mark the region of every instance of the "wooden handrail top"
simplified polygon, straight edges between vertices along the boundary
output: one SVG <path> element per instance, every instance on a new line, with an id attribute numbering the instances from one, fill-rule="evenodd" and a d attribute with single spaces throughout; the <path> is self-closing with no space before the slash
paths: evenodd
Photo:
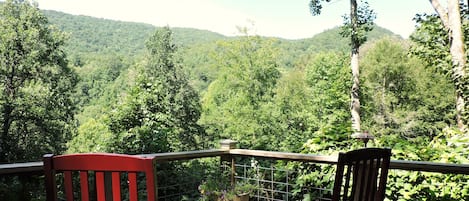
<path id="1" fill-rule="evenodd" d="M 153 157 L 158 161 L 162 162 L 180 160 L 187 160 L 199 158 L 225 156 L 230 155 L 248 157 L 256 157 L 269 159 L 297 161 L 317 163 L 328 164 L 337 164 L 337 156 L 327 156 L 308 154 L 281 152 L 255 150 L 237 149 L 214 149 L 212 150 L 191 151 L 183 152 L 160 153 L 152 154 L 144 154 L 138 155 L 144 157 Z M 433 162 L 417 161 L 391 160 L 390 165 L 390 169 L 399 170 L 433 172 L 448 174 L 462 174 L 469 175 L 469 164 L 454 164 Z M 38 162 L 15 163 L 11 164 L 0 164 L 0 175 L 39 174 L 43 174 L 43 162 Z"/>
<path id="2" fill-rule="evenodd" d="M 147 157 L 152 157 L 156 159 L 154 160 L 161 161 L 166 161 L 183 160 L 187 160 L 199 158 L 212 157 L 227 155 L 229 154 L 229 150 L 219 149 L 214 149 L 210 150 L 201 150 L 195 151 L 175 152 L 160 153 L 152 154 L 141 154 L 138 156 Z"/>
<path id="3" fill-rule="evenodd" d="M 20 163 L 4 164 L 0 164 L 0 175 L 19 174 L 43 174 L 44 172 L 43 167 L 43 163 L 44 162 L 41 161 L 37 162 L 30 162 Z"/>
<path id="4" fill-rule="evenodd" d="M 228 152 L 232 155 L 258 157 L 271 159 L 282 160 L 294 161 L 311 162 L 315 163 L 336 164 L 337 162 L 337 156 L 328 156 L 308 154 L 294 153 L 286 152 L 264 151 L 258 150 L 236 149 L 232 149 Z"/>
<path id="5" fill-rule="evenodd" d="M 469 175 L 469 164 L 460 164 L 440 163 L 436 162 L 418 161 L 413 161 L 395 160 L 391 160 L 390 165 L 390 169 L 402 170 L 413 171 L 434 172 L 446 174 L 462 174 Z"/>

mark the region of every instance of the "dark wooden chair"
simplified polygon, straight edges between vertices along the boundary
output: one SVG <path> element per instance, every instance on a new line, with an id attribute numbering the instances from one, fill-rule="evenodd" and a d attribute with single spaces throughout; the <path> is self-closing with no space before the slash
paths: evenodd
<path id="1" fill-rule="evenodd" d="M 147 198 L 148 201 L 156 201 L 157 197 L 155 165 L 155 161 L 151 158 L 147 158 L 136 156 L 118 154 L 94 153 L 88 154 L 79 154 L 59 155 L 55 156 L 51 154 L 44 155 L 43 160 L 44 164 L 46 187 L 46 195 L 47 201 L 58 201 L 57 191 L 56 174 L 63 174 L 63 184 L 65 191 L 64 195 L 67 201 L 74 201 L 73 195 L 80 192 L 82 201 L 90 201 L 90 189 L 95 189 L 97 201 L 107 201 L 111 200 L 115 201 L 126 200 L 121 198 L 121 174 L 126 174 L 128 179 L 125 183 L 128 183 L 128 194 L 130 201 L 137 201 L 138 197 L 137 180 L 138 173 L 144 173 L 145 175 Z M 73 189 L 74 180 L 79 182 L 80 189 Z M 94 183 L 97 185 L 90 188 L 89 183 Z M 72 175 L 78 175 L 79 179 L 74 179 Z M 92 174 L 96 178 L 90 179 Z"/>
<path id="2" fill-rule="evenodd" d="M 337 169 L 333 191 L 332 201 L 383 201 L 385 194 L 387 178 L 391 153 L 391 149 L 381 148 L 366 148 L 346 152 L 348 153 L 340 153 L 338 158 Z"/>

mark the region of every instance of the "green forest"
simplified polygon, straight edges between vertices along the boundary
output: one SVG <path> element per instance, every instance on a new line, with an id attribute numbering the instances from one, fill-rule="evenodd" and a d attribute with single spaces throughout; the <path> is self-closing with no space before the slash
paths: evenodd
<path id="1" fill-rule="evenodd" d="M 0 5 L 0 84 L 2 88 L 0 96 L 0 163 L 39 161 L 45 153 L 111 152 L 115 153 L 138 154 L 197 150 L 216 148 L 221 139 L 237 140 L 239 148 L 329 155 L 362 147 L 364 143 L 350 137 L 353 133 L 350 114 L 350 90 L 352 83 L 350 64 L 350 39 L 341 36 L 341 27 L 336 27 L 306 39 L 294 40 L 253 35 L 249 30 L 240 30 L 240 36 L 230 37 L 209 31 L 186 28 L 158 27 L 146 24 L 116 21 L 43 10 L 22 1 L 12 0 Z M 416 29 L 408 40 L 375 25 L 360 49 L 360 76 L 361 128 L 375 137 L 367 146 L 392 148 L 392 159 L 457 163 L 469 163 L 469 131 L 459 126 L 456 96 L 462 89 L 463 99 L 469 95 L 467 77 L 460 82 L 453 76 L 448 35 L 437 15 L 416 14 Z M 459 181 L 468 179 L 462 176 L 401 172 L 391 172 L 388 180 L 396 185 L 387 191 L 389 200 L 424 200 L 429 197 L 443 197 L 447 200 L 468 200 L 469 188 Z M 469 21 L 467 5 L 462 2 L 461 6 L 466 60 L 469 56 Z M 452 184 L 429 189 L 420 185 L 422 180 Z M 459 114 L 467 127 L 468 112 Z M 458 187 L 458 192 L 450 191 Z"/>

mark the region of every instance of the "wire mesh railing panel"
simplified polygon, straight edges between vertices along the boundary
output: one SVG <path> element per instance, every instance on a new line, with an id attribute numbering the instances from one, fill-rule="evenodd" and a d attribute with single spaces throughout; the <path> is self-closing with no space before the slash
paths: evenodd
<path id="1" fill-rule="evenodd" d="M 237 182 L 245 181 L 256 185 L 250 200 L 279 200 L 294 201 L 301 200 L 324 201 L 331 200 L 332 188 L 334 182 L 335 170 L 334 160 L 328 157 L 290 153 L 235 149 L 229 152 L 224 149 L 219 150 L 206 150 L 191 152 L 153 154 L 145 157 L 154 157 L 157 161 L 157 180 L 159 200 L 169 201 L 174 200 L 200 200 L 204 195 L 200 188 L 210 180 L 220 181 L 219 180 L 227 181 L 215 190 L 228 189 L 226 183 L 230 183 L 231 175 L 235 176 Z M 439 163 L 420 161 L 409 161 L 397 160 L 391 162 L 386 191 L 386 200 L 410 200 L 414 201 L 427 200 L 446 200 L 450 201 L 469 200 L 469 165 L 462 164 Z M 45 200 L 44 178 L 41 162 L 10 164 L 0 165 L 0 200 Z M 144 176 L 138 176 L 139 183 L 144 183 Z M 231 161 L 235 161 L 235 173 L 231 172 L 233 165 Z M 125 185 L 126 179 L 124 175 L 121 179 Z M 296 160 L 307 161 L 311 162 L 297 162 Z"/>
<path id="2" fill-rule="evenodd" d="M 238 160 L 235 166 L 236 172 L 235 177 L 237 182 L 240 181 L 248 182 L 256 185 L 257 189 L 252 194 L 252 200 L 263 201 L 278 201 L 309 200 L 326 201 L 331 200 L 332 188 L 331 183 L 333 183 L 333 176 L 319 175 L 323 173 L 329 173 L 332 171 L 324 171 L 324 169 L 330 170 L 332 166 L 323 164 L 316 164 L 301 162 L 287 162 L 272 160 L 264 160 L 256 158 L 249 158 L 245 157 Z"/>
<path id="3" fill-rule="evenodd" d="M 199 200 L 200 194 L 198 187 L 210 174 L 216 174 L 214 173 L 219 167 L 219 161 L 214 158 L 205 158 L 203 159 L 195 159 L 187 161 L 176 161 L 158 164 L 157 167 L 158 196 L 158 201 L 169 201 L 192 200 Z"/>

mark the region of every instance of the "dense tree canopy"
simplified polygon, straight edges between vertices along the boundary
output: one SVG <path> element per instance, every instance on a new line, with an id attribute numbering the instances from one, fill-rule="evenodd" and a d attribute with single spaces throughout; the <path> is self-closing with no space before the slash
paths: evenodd
<path id="1" fill-rule="evenodd" d="M 64 151 L 66 142 L 71 136 L 74 131 L 74 117 L 75 107 L 70 97 L 77 80 L 76 74 L 67 64 L 66 56 L 63 49 L 64 35 L 56 29 L 49 25 L 47 19 L 37 7 L 28 1 L 16 0 L 9 0 L 2 6 L 0 13 L 0 85 L 2 89 L 0 93 L 0 120 L 1 124 L 0 139 L 0 162 L 36 159 L 40 158 L 44 153 L 60 153 Z"/>
<path id="2" fill-rule="evenodd" d="M 452 109 L 454 105 L 453 97 L 447 96 L 454 93 L 450 84 L 442 74 L 425 70 L 425 64 L 416 58 L 408 56 L 407 45 L 394 39 L 384 39 L 377 42 L 367 50 L 366 54 L 363 58 L 363 75 L 366 101 L 364 106 L 367 117 L 367 128 L 377 135 L 382 135 L 384 140 L 389 135 L 393 136 L 396 135 L 401 136 L 397 139 L 412 139 L 420 137 L 430 139 L 435 136 L 444 128 L 448 126 L 454 125 L 454 113 Z"/>
<path id="3" fill-rule="evenodd" d="M 210 85 L 203 99 L 203 114 L 201 122 L 207 129 L 208 134 L 214 137 L 214 139 L 227 138 L 238 140 L 243 147 L 258 148 L 265 148 L 275 137 L 273 133 L 268 133 L 268 123 L 263 120 L 267 115 L 265 110 L 266 104 L 270 102 L 273 96 L 273 91 L 280 75 L 276 59 L 276 52 L 271 45 L 271 41 L 263 39 L 257 36 L 245 36 L 237 40 L 221 43 L 221 47 L 217 50 L 218 54 L 216 63 L 219 70 L 219 75 Z"/>
<path id="4" fill-rule="evenodd" d="M 311 113 L 313 118 L 309 120 L 310 129 L 313 135 L 305 139 L 304 146 L 308 152 L 320 152 L 324 150 L 333 150 L 339 147 L 344 147 L 349 144 L 348 140 L 352 131 L 349 113 L 350 96 L 348 96 L 349 87 L 351 83 L 349 78 L 350 70 L 348 66 L 350 59 L 345 54 L 330 52 L 328 53 L 322 53 L 317 55 L 310 61 L 306 70 L 306 79 L 310 94 L 308 99 L 311 101 L 311 108 L 307 110 Z"/>
<path id="5" fill-rule="evenodd" d="M 173 44 L 172 31 L 167 27 L 159 30 L 147 41 L 148 56 L 147 60 L 141 67 L 135 86 L 131 87 L 124 99 L 117 107 L 110 118 L 110 129 L 114 134 L 114 141 L 110 150 L 127 153 L 148 153 L 174 151 L 191 150 L 198 149 L 197 145 L 203 130 L 197 123 L 200 116 L 200 106 L 198 94 L 189 84 L 186 76 L 175 53 L 177 47 Z"/>
<path id="6" fill-rule="evenodd" d="M 453 82 L 456 94 L 456 106 L 458 126 L 461 130 L 466 127 L 469 117 L 469 108 L 468 104 L 469 98 L 469 94 L 467 87 L 469 83 L 469 79 L 467 73 L 467 66 L 466 62 L 469 58 L 468 47 L 469 24 L 468 5 L 461 3 L 461 15 L 451 14 L 460 17 L 460 23 L 459 24 L 462 34 L 459 39 L 453 39 L 452 31 L 455 27 L 450 28 L 448 18 L 443 16 L 424 14 L 417 15 L 415 19 L 418 25 L 417 29 L 410 37 L 415 44 L 412 49 L 412 53 L 416 55 L 427 62 L 427 67 L 444 74 Z M 466 41 L 461 41 L 457 44 L 458 48 L 454 47 L 456 42 L 462 38 Z M 445 15 L 444 12 L 439 15 Z M 455 21 L 450 24 L 457 23 Z M 454 50 L 455 48 L 459 51 Z"/>
<path id="7" fill-rule="evenodd" d="M 350 103 L 350 88 L 352 84 L 348 40 L 340 36 L 342 29 L 334 28 L 307 39 L 289 40 L 248 35 L 235 37 L 227 37 L 212 32 L 180 28 L 158 28 L 148 25 L 69 15 L 52 11 L 44 11 L 51 21 L 68 34 L 70 40 L 65 40 L 64 34 L 53 28 L 35 6 L 21 0 L 11 0 L 5 3 L 0 14 L 0 85 L 3 89 L 0 95 L 0 119 L 2 127 L 0 139 L 0 163 L 37 158 L 47 152 L 62 153 L 67 142 L 69 152 L 115 152 L 135 154 L 215 148 L 219 139 L 228 138 L 238 141 L 241 148 L 272 150 L 318 154 L 331 154 L 361 147 L 362 143 L 351 138 Z M 450 44 L 448 33 L 437 17 L 432 15 L 418 15 L 418 26 L 411 40 L 404 40 L 384 29 L 375 26 L 366 41 L 358 36 L 361 54 L 360 96 L 362 128 L 376 137 L 368 146 L 392 147 L 394 159 L 467 163 L 469 138 L 455 128 L 456 118 L 454 95 L 458 89 L 451 78 L 453 67 L 449 52 Z M 390 172 L 388 196 L 390 200 L 466 200 L 468 196 L 463 177 Z M 323 178 L 333 174 L 335 169 L 321 169 L 323 177 L 312 174 L 306 166 L 297 167 L 299 174 L 293 187 L 297 192 L 310 183 L 329 185 Z M 167 164 L 175 172 L 165 171 L 160 178 L 175 179 L 184 166 Z M 440 189 L 424 187 L 422 180 L 438 183 L 446 182 L 450 184 Z M 3 195 L 15 181 L 8 183 L 0 182 L 0 200 L 6 200 Z M 462 12 L 463 28 L 467 36 L 467 12 Z M 328 0 L 312 0 L 311 4 L 324 3 Z M 69 53 L 70 69 L 64 52 Z M 372 27 L 364 24 L 364 33 Z M 466 90 L 467 83 L 458 81 Z M 410 43 L 414 54 L 409 54 Z M 462 191 L 450 191 L 456 187 Z M 77 82 L 76 92 L 72 90 Z"/>

